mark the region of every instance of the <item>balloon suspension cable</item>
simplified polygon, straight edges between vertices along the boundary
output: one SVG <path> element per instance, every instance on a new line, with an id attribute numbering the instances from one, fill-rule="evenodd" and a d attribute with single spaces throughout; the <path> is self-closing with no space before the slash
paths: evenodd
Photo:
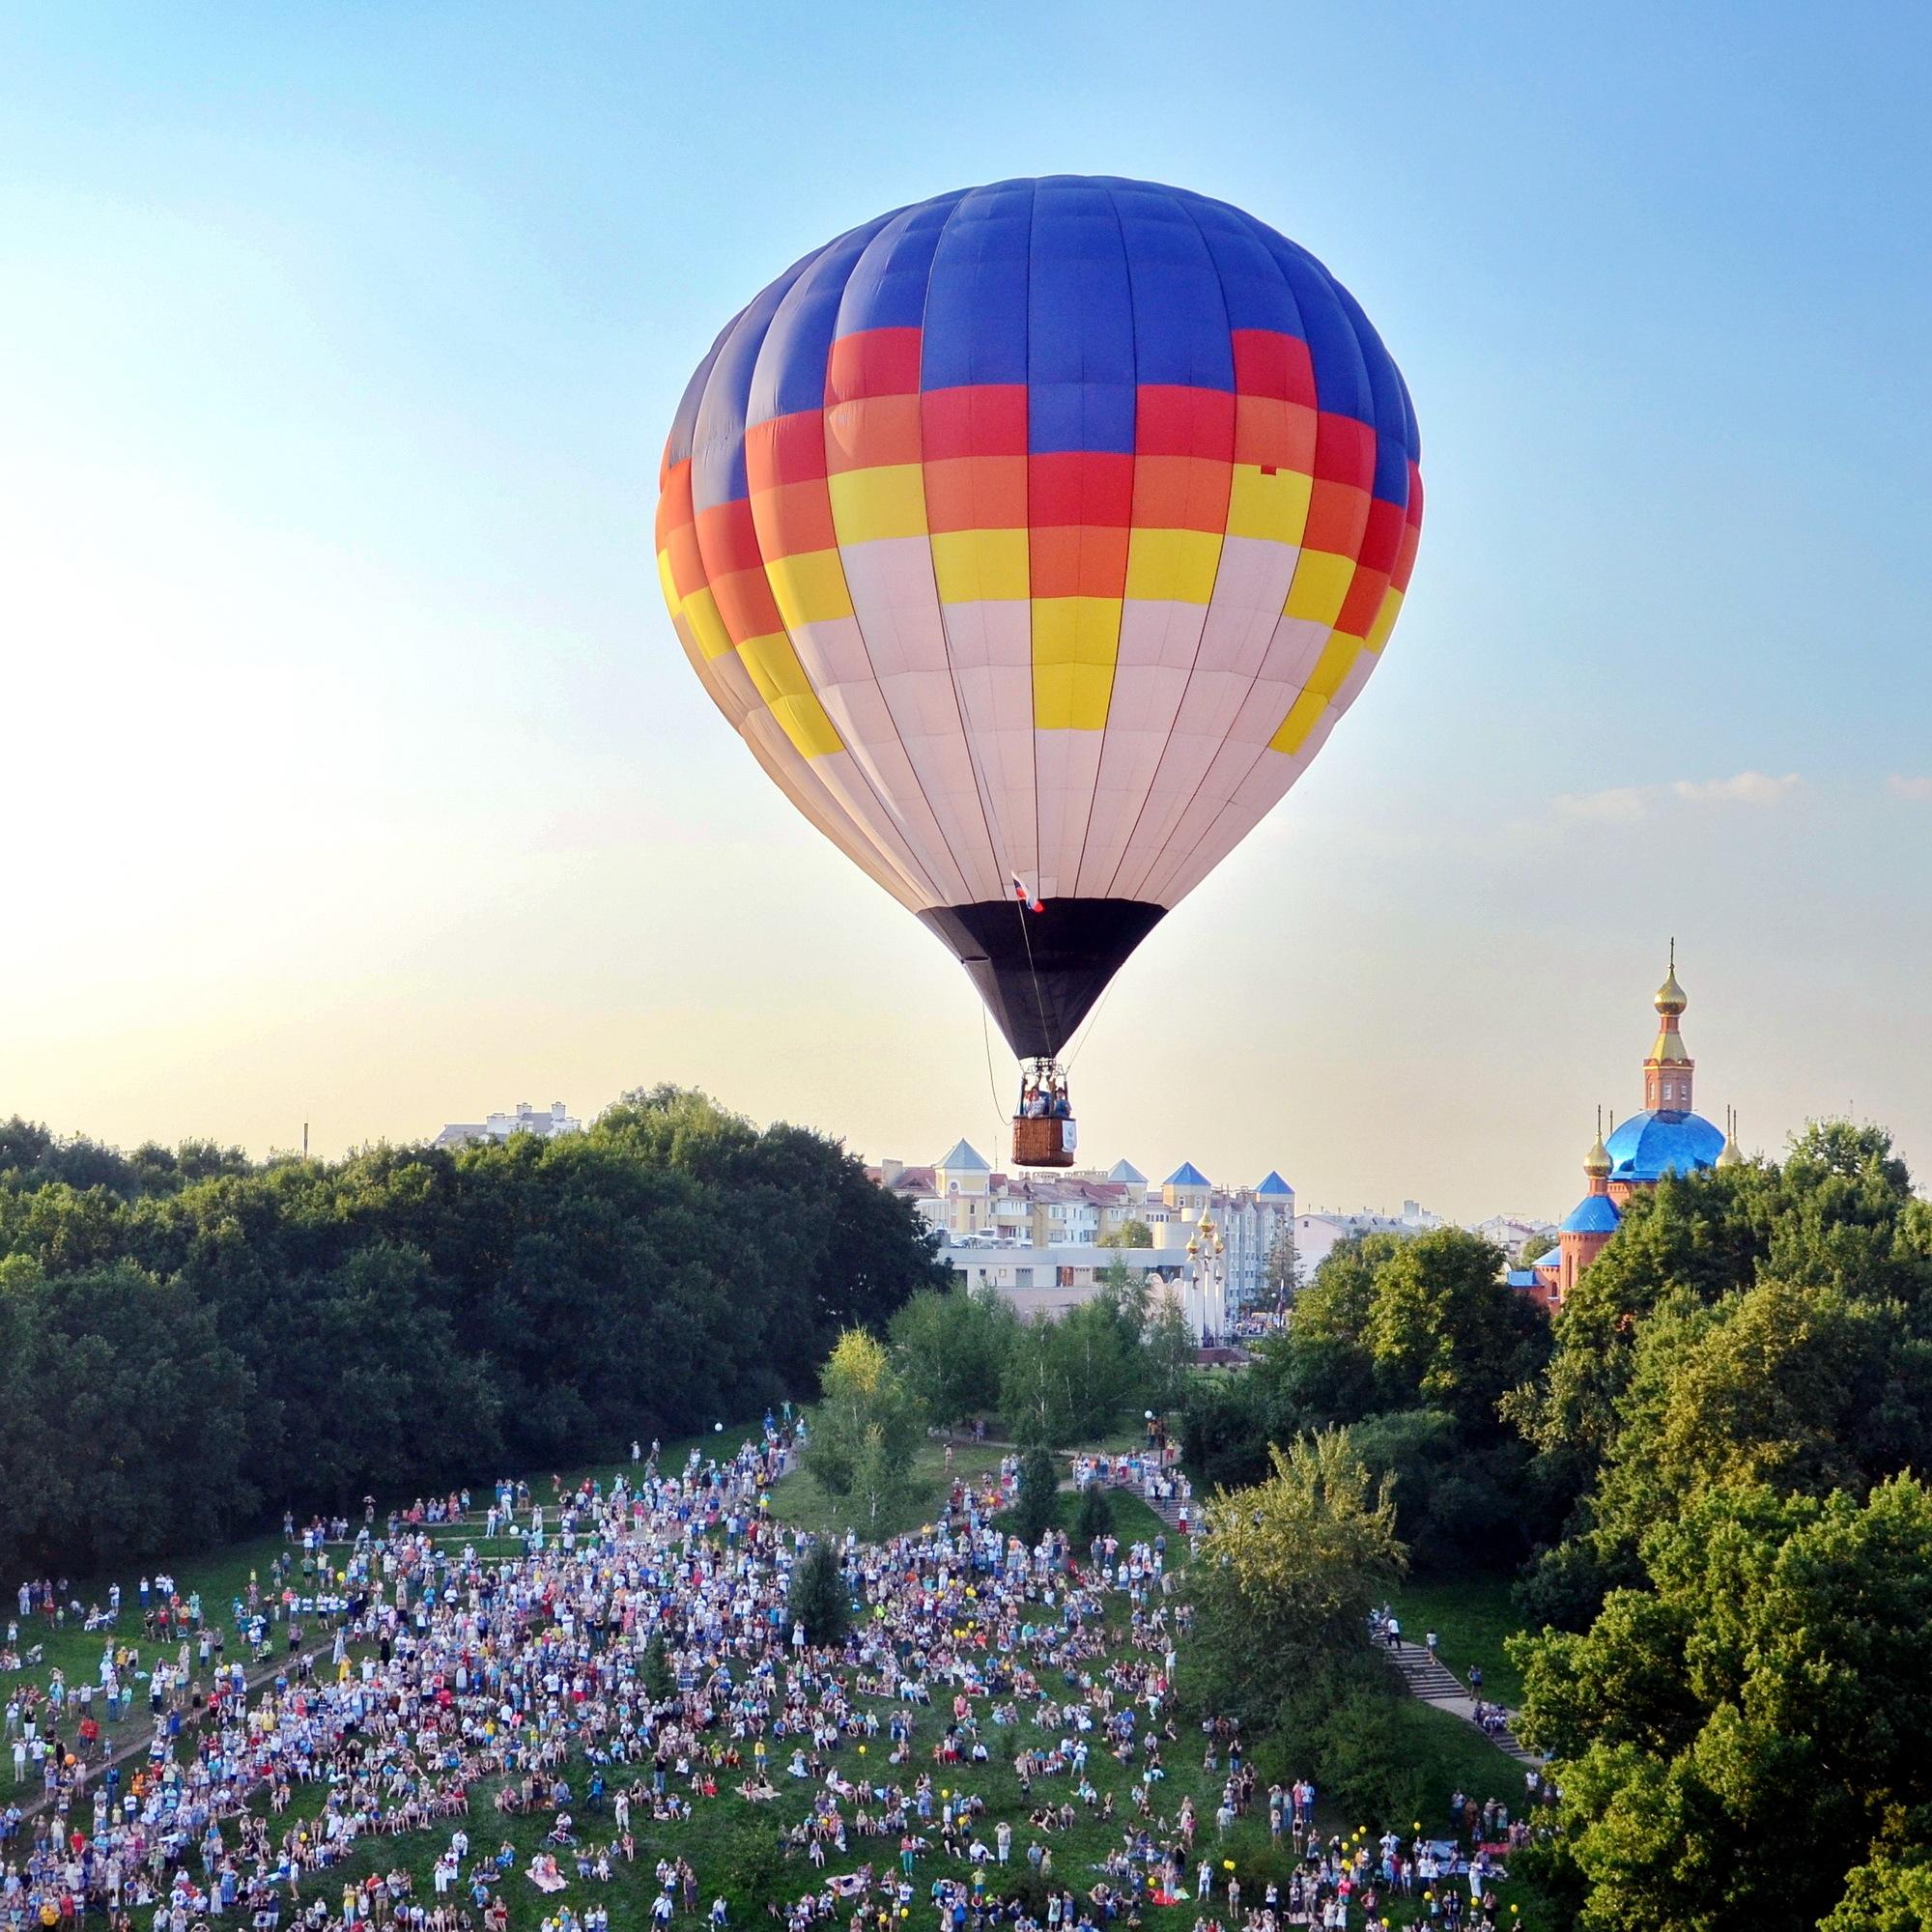
<path id="1" fill-rule="evenodd" d="M 1074 1037 L 1065 1062 L 1064 1070 L 1069 1073 L 1074 1063 L 1092 1037 L 1098 1019 L 1118 981 L 1110 980 L 1102 993 L 1100 1000 L 1083 1020 Z"/>
<path id="2" fill-rule="evenodd" d="M 1028 906 L 1016 897 L 1015 906 L 1028 963 L 1029 976 L 1035 992 L 1036 1006 L 1043 1037 L 1051 1038 L 1044 1007 L 1044 1001 L 1032 952 L 1030 934 L 1027 924 Z"/>
<path id="3" fill-rule="evenodd" d="M 989 1094 L 994 1110 L 995 1121 L 1001 1123 L 1000 1129 L 1003 1133 L 1009 1118 L 998 1096 L 998 1088 L 991 1058 L 989 1022 L 985 1008 L 981 1002 L 980 1014 L 982 1026 L 982 1044 L 989 1086 Z"/>

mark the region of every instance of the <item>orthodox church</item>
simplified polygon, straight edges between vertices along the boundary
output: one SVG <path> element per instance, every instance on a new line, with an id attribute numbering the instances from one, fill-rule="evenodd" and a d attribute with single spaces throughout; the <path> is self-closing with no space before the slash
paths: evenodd
<path id="1" fill-rule="evenodd" d="M 1644 1067 L 1645 1109 L 1614 1128 L 1606 1143 L 1600 1132 L 1583 1164 L 1588 1192 L 1558 1227 L 1558 1244 L 1527 1267 L 1511 1271 L 1509 1282 L 1553 1313 L 1560 1308 L 1581 1273 L 1591 1265 L 1620 1225 L 1624 1208 L 1635 1193 L 1655 1187 L 1666 1174 L 1686 1174 L 1739 1164 L 1743 1158 L 1730 1135 L 1693 1111 L 1694 1064 L 1684 1047 L 1679 1022 L 1689 1001 L 1674 975 L 1674 948 L 1669 974 L 1653 1000 L 1661 1027 Z"/>

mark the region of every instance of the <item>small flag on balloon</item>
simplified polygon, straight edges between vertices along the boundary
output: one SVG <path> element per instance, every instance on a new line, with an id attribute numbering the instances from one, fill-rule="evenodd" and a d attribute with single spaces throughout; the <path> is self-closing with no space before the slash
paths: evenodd
<path id="1" fill-rule="evenodd" d="M 1026 885 L 1016 872 L 1010 876 L 1016 899 L 1034 913 L 1043 913 L 1043 903 Z"/>

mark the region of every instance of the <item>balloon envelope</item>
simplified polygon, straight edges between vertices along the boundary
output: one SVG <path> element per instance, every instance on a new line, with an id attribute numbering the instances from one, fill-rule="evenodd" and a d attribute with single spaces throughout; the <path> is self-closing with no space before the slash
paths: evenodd
<path id="1" fill-rule="evenodd" d="M 1401 375 L 1356 303 L 1312 256 L 1250 215 L 1186 190 L 1111 178 L 1054 177 L 952 192 L 866 223 L 793 265 L 728 324 L 690 382 L 664 453 L 657 541 L 664 590 L 686 653 L 714 699 L 799 810 L 960 957 L 1021 1057 L 1056 1054 L 1138 942 L 1283 797 L 1369 676 L 1393 627 L 1415 554 L 1422 508 L 1415 418 Z"/>

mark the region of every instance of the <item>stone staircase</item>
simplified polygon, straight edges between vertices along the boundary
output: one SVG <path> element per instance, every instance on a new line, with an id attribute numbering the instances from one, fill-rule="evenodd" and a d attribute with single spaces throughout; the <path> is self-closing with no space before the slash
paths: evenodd
<path id="1" fill-rule="evenodd" d="M 1423 1646 L 1404 1641 L 1388 1652 L 1411 1691 L 1420 1699 L 1475 1724 L 1475 1701 L 1467 1687 Z M 1525 1765 L 1540 1767 L 1545 1761 L 1541 1755 L 1520 1743 L 1509 1727 L 1499 1731 L 1483 1732 L 1497 1747 Z"/>

